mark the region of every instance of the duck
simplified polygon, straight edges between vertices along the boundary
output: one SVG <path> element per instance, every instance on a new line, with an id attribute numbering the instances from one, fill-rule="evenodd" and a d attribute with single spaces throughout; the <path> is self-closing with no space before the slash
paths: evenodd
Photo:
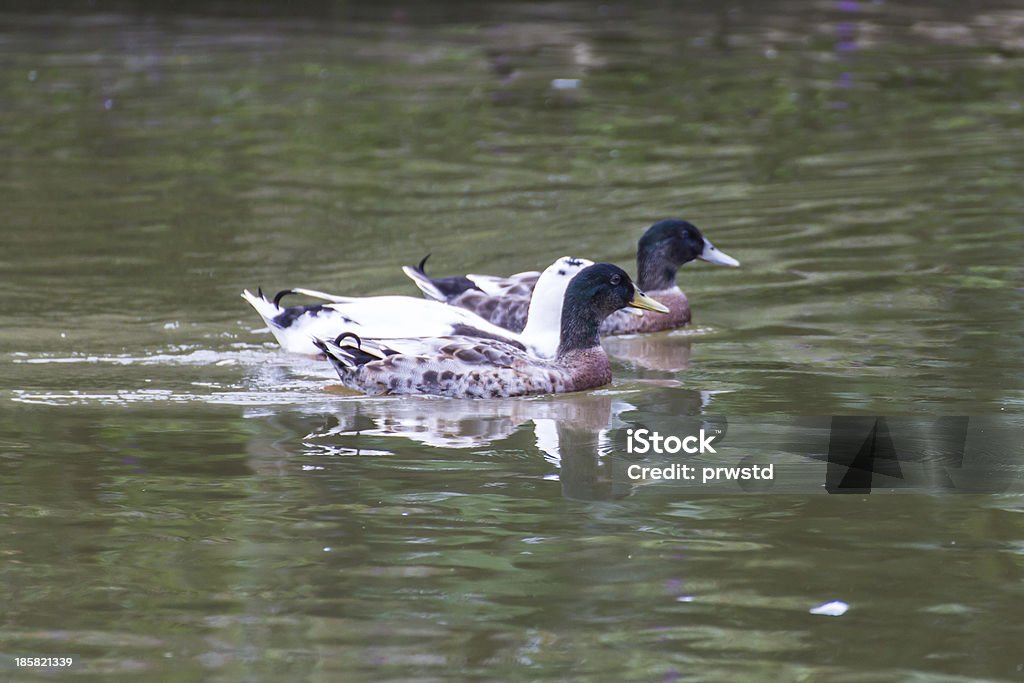
<path id="1" fill-rule="evenodd" d="M 619 335 L 661 331 L 685 326 L 692 320 L 688 299 L 675 282 L 679 267 L 693 260 L 701 260 L 717 265 L 738 267 L 740 262 L 717 248 L 689 221 L 678 219 L 666 219 L 651 225 L 638 242 L 637 257 L 637 285 L 651 297 L 669 308 L 669 314 L 658 316 L 631 316 L 622 311 L 611 314 L 601 326 L 601 335 Z M 522 300 L 527 300 L 539 274 L 535 272 L 524 272 L 508 277 L 471 274 L 459 277 L 431 278 L 425 271 L 425 258 L 417 267 L 406 266 L 402 269 L 420 289 L 426 298 L 471 310 L 497 325 L 513 331 L 521 330 L 525 323 Z"/>
<path id="2" fill-rule="evenodd" d="M 610 382 L 612 377 L 609 359 L 600 345 L 599 332 L 602 320 L 625 306 L 667 314 L 668 309 L 639 290 L 624 270 L 611 263 L 598 263 L 586 267 L 572 278 L 565 292 L 560 321 L 559 345 L 554 359 L 538 358 L 503 340 L 456 335 L 431 338 L 399 339 L 368 339 L 346 332 L 333 340 L 317 339 L 313 342 L 330 361 L 346 387 L 371 395 L 402 394 L 424 394 L 463 398 L 499 398 L 537 394 L 574 392 L 601 386 Z"/>
<path id="3" fill-rule="evenodd" d="M 335 338 L 346 331 L 370 339 L 437 337 L 456 335 L 501 340 L 541 358 L 554 358 L 558 350 L 560 321 L 565 290 L 573 276 L 593 262 L 564 255 L 533 280 L 534 296 L 527 298 L 516 296 L 515 303 L 522 306 L 526 324 L 521 330 L 512 331 L 480 316 L 471 309 L 455 307 L 433 300 L 399 295 L 364 297 L 338 296 L 311 289 L 297 288 L 280 291 L 271 299 L 260 289 L 254 294 L 247 289 L 241 295 L 259 314 L 284 350 L 291 353 L 319 356 L 321 351 L 313 342 L 313 338 Z M 325 301 L 317 304 L 283 307 L 281 301 L 287 295 L 302 295 Z"/>

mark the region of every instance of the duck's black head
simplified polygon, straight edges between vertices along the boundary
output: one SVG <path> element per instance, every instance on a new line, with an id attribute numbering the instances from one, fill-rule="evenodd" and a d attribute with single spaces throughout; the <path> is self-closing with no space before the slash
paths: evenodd
<path id="1" fill-rule="evenodd" d="M 559 354 L 572 350 L 592 348 L 599 344 L 599 326 L 608 315 L 628 306 L 656 311 L 662 313 L 667 312 L 667 308 L 646 296 L 643 292 L 636 288 L 628 274 L 618 266 L 608 263 L 597 263 L 582 270 L 572 279 L 566 290 L 563 300 Z"/>
<path id="2" fill-rule="evenodd" d="M 739 262 L 719 250 L 705 238 L 699 229 L 687 220 L 669 219 L 653 224 L 638 241 L 637 261 L 639 285 L 647 291 L 656 291 L 672 287 L 679 267 L 686 263 L 699 258 L 720 265 L 738 266 Z"/>

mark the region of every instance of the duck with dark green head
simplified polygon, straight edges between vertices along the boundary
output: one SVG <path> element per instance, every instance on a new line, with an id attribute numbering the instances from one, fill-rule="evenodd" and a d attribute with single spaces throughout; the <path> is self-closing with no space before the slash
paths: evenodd
<path id="1" fill-rule="evenodd" d="M 669 308 L 669 313 L 663 316 L 622 316 L 615 314 L 606 319 L 601 329 L 602 334 L 611 335 L 661 331 L 684 326 L 691 321 L 691 311 L 687 296 L 678 286 L 676 279 L 680 267 L 694 260 L 701 260 L 718 265 L 739 267 L 739 261 L 719 250 L 690 221 L 669 219 L 653 224 L 638 241 L 637 260 L 638 285 L 653 298 Z"/>
<path id="2" fill-rule="evenodd" d="M 473 398 L 493 398 L 536 394 L 573 392 L 600 386 L 611 381 L 611 366 L 599 340 L 600 325 L 608 316 L 626 307 L 665 313 L 669 310 L 636 288 L 626 272 L 614 264 L 600 263 L 582 269 L 571 281 L 564 295 L 557 356 L 550 360 L 540 358 L 501 340 L 456 336 L 428 338 L 373 340 L 346 334 L 333 341 L 318 339 L 314 342 L 333 364 L 344 385 L 371 395 L 394 394 L 425 394 Z"/>
<path id="3" fill-rule="evenodd" d="M 666 315 L 633 316 L 623 311 L 610 314 L 599 329 L 602 335 L 629 334 L 664 330 L 684 326 L 692 320 L 689 301 L 675 281 L 679 268 L 688 262 L 699 260 L 723 266 L 739 266 L 740 262 L 719 250 L 690 222 L 678 219 L 666 219 L 651 225 L 638 242 L 637 257 L 637 283 L 640 289 L 670 309 Z M 515 331 L 521 331 L 525 323 L 525 310 L 539 273 L 520 273 L 507 278 L 472 274 L 460 277 L 432 278 L 426 274 L 421 261 L 420 266 L 402 268 L 428 298 L 471 310 L 494 324 Z"/>

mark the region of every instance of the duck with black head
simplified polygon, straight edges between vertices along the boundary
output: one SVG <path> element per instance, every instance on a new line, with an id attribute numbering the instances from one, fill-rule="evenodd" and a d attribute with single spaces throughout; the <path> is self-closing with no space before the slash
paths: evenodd
<path id="1" fill-rule="evenodd" d="M 611 314 L 628 306 L 666 314 L 669 309 L 639 291 L 626 272 L 613 264 L 599 263 L 585 268 L 571 280 L 564 296 L 557 353 L 554 359 L 542 359 L 504 341 L 460 336 L 387 340 L 365 339 L 346 333 L 332 341 L 319 339 L 314 342 L 333 364 L 344 385 L 371 395 L 392 394 L 425 394 L 472 398 L 492 398 L 536 394 L 573 392 L 600 386 L 611 381 L 611 366 L 599 340 L 600 324 Z"/>
<path id="2" fill-rule="evenodd" d="M 670 219 L 653 224 L 638 241 L 637 258 L 638 285 L 653 298 L 669 308 L 669 313 L 663 316 L 624 316 L 614 313 L 602 324 L 601 333 L 607 335 L 617 335 L 659 331 L 681 327 L 689 323 L 692 317 L 688 298 L 678 285 L 676 279 L 680 267 L 694 260 L 700 260 L 717 265 L 736 267 L 740 265 L 739 261 L 718 249 L 690 221 Z"/>
<path id="3" fill-rule="evenodd" d="M 684 326 L 692 320 L 689 302 L 675 280 L 680 267 L 694 260 L 702 260 L 712 264 L 737 267 L 740 262 L 718 249 L 690 222 L 678 219 L 665 219 L 649 227 L 638 242 L 637 257 L 637 285 L 652 298 L 669 308 L 667 315 L 651 316 L 633 316 L 624 311 L 613 313 L 605 320 L 600 329 L 602 335 L 616 335 L 665 330 Z M 526 323 L 524 302 L 528 302 L 539 273 L 527 272 L 504 278 L 499 276 L 471 274 L 457 277 L 433 278 L 426 274 L 423 261 L 418 267 L 407 266 L 402 269 L 421 290 L 427 298 L 472 310 L 496 325 L 519 332 Z"/>

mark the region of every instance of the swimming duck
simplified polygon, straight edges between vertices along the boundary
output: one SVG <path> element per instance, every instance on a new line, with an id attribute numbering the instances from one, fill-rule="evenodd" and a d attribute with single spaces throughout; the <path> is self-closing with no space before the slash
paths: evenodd
<path id="1" fill-rule="evenodd" d="M 627 334 L 665 330 L 683 326 L 691 321 L 691 313 L 687 298 L 675 282 L 677 271 L 683 264 L 697 259 L 724 266 L 739 266 L 740 262 L 719 250 L 689 221 L 670 219 L 653 224 L 638 241 L 637 260 L 638 286 L 652 298 L 666 305 L 671 311 L 663 316 L 631 316 L 622 311 L 610 315 L 601 326 L 601 335 Z M 528 300 L 528 292 L 536 281 L 537 273 L 520 273 L 507 278 L 473 274 L 462 277 L 430 278 L 424 270 L 425 259 L 416 267 L 403 267 L 404 271 L 428 298 L 471 310 L 501 327 L 516 331 L 525 325 L 523 299 Z"/>
<path id="2" fill-rule="evenodd" d="M 433 338 L 377 340 L 343 334 L 333 341 L 318 339 L 314 341 L 336 369 L 344 385 L 372 395 L 389 394 L 430 394 L 454 397 L 493 398 L 533 394 L 571 392 L 600 386 L 611 381 L 611 366 L 599 342 L 599 327 L 607 316 L 627 306 L 664 313 L 669 310 L 636 288 L 626 272 L 612 264 L 600 263 L 586 267 L 572 279 L 565 293 L 561 314 L 559 347 L 555 359 L 539 359 L 504 341 L 460 336 Z"/>
<path id="3" fill-rule="evenodd" d="M 271 300 L 260 291 L 254 294 L 246 290 L 241 294 L 259 313 L 281 346 L 288 352 L 315 355 L 320 353 L 312 338 L 334 338 L 346 331 L 368 339 L 435 337 L 454 335 L 500 339 L 542 358 L 553 358 L 558 350 L 560 321 L 565 290 L 573 276 L 593 262 L 569 257 L 561 257 L 535 279 L 536 292 L 532 298 L 517 297 L 516 302 L 522 306 L 527 322 L 521 333 L 511 331 L 479 316 L 471 311 L 426 299 L 404 296 L 344 297 L 308 289 L 297 288 L 280 292 Z M 287 307 L 281 307 L 281 299 L 288 294 L 299 294 L 323 300 L 327 303 Z"/>

